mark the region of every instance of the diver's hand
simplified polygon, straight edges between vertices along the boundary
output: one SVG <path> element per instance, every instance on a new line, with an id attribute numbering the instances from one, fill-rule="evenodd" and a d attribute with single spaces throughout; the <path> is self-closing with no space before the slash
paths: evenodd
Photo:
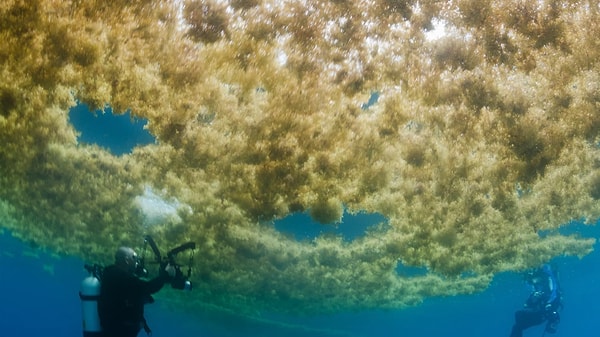
<path id="1" fill-rule="evenodd" d="M 168 263 L 164 270 L 169 276 L 171 278 L 175 277 L 176 271 L 175 272 L 175 267 L 169 264 Z"/>
<path id="2" fill-rule="evenodd" d="M 165 265 L 161 265 L 161 267 L 159 270 L 159 276 L 167 281 L 168 281 L 174 278 L 176 274 L 176 267 L 170 264 Z"/>

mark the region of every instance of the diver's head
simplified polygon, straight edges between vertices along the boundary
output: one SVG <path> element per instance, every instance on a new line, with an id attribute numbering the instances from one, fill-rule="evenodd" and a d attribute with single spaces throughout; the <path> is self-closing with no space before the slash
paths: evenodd
<path id="1" fill-rule="evenodd" d="M 552 267 L 548 264 L 544 264 L 541 269 L 545 274 L 550 275 L 552 274 Z"/>
<path id="2" fill-rule="evenodd" d="M 131 274 L 135 273 L 138 265 L 139 261 L 138 257 L 136 253 L 132 248 L 126 247 L 120 247 L 117 251 L 115 255 L 115 265 Z"/>
<path id="3" fill-rule="evenodd" d="M 544 278 L 545 274 L 543 272 L 541 268 L 539 269 L 531 270 L 526 273 L 525 276 L 525 281 L 529 284 L 535 287 L 539 286 L 544 280 Z"/>

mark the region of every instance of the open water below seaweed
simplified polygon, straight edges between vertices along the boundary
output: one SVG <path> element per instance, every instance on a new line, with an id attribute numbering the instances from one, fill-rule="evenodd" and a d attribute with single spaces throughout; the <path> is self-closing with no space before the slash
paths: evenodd
<path id="1" fill-rule="evenodd" d="M 233 316 L 210 315 L 206 313 L 181 312 L 162 306 L 160 302 L 147 306 L 147 316 L 156 337 L 195 336 L 211 337 L 340 336 L 374 337 L 409 336 L 503 337 L 508 336 L 512 323 L 514 311 L 520 308 L 528 293 L 520 275 L 512 273 L 498 275 L 492 285 L 484 292 L 472 295 L 429 299 L 419 306 L 402 310 L 349 313 L 308 317 L 294 317 L 265 314 L 262 321 L 251 321 Z M 0 237 L 0 337 L 82 337 L 81 308 L 78 294 L 80 283 L 86 274 L 82 267 L 84 262 L 74 257 L 58 258 L 47 253 L 41 252 L 14 238 L 6 230 Z M 600 253 L 596 251 L 581 260 L 573 257 L 559 258 L 553 261 L 558 266 L 564 295 L 564 308 L 560 315 L 562 319 L 556 337 L 575 336 L 579 337 L 598 336 L 597 320 L 600 315 L 600 268 Z M 599 237 L 600 231 L 598 226 L 590 227 L 574 224 L 569 227 L 585 236 Z M 540 327 L 527 330 L 524 337 L 542 336 L 543 331 Z"/>

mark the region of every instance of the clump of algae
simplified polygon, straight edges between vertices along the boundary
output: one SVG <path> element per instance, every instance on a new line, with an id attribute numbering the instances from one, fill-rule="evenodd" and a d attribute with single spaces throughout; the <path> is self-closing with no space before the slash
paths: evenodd
<path id="1" fill-rule="evenodd" d="M 193 278 L 197 290 L 178 305 L 223 307 L 250 312 L 257 310 L 313 313 L 416 305 L 427 297 L 472 293 L 486 288 L 495 273 L 527 268 L 561 255 L 587 255 L 595 240 L 558 234 L 557 228 L 577 218 L 592 224 L 600 217 L 598 80 L 600 53 L 600 10 L 594 2 L 480 1 L 435 2 L 343 1 L 140 1 L 118 2 L 91 1 L 11 0 L 0 3 L 0 133 L 0 200 L 2 225 L 22 238 L 63 254 L 77 255 L 92 261 L 109 263 L 115 247 L 126 244 L 139 248 L 142 234 L 153 234 L 165 250 L 190 239 L 199 243 Z M 139 148 L 118 158 L 95 146 L 77 144 L 75 132 L 68 121 L 68 109 L 79 101 L 99 109 L 109 104 L 117 114 L 130 109 L 135 116 L 146 118 L 159 144 Z M 379 212 L 390 224 L 349 243 L 337 237 L 321 237 L 311 242 L 297 242 L 275 231 L 269 221 L 306 209 L 321 223 L 338 223 L 344 206 L 350 211 Z M 181 222 L 146 228 L 134 201 L 149 186 L 192 207 L 179 215 Z M 425 276 L 400 276 L 395 271 L 398 264 L 428 268 Z M 447 26 L 446 35 L 436 39 L 427 38 L 435 20 Z M 379 102 L 363 109 L 364 100 L 376 90 Z"/>

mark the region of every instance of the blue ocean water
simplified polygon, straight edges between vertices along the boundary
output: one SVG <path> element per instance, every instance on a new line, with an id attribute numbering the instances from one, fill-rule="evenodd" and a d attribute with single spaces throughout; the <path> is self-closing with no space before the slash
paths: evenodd
<path id="1" fill-rule="evenodd" d="M 265 313 L 262 321 L 250 321 L 240 317 L 178 311 L 163 306 L 160 302 L 147 306 L 147 318 L 156 337 L 189 336 L 219 337 L 282 336 L 345 336 L 368 337 L 414 336 L 499 337 L 508 336 L 512 323 L 514 311 L 520 308 L 529 291 L 522 280 L 522 276 L 514 273 L 506 273 L 496 277 L 491 286 L 484 292 L 471 295 L 430 299 L 418 306 L 401 310 L 360 312 L 306 317 L 292 317 Z M 4 232 L 0 237 L 0 317 L 0 336 L 30 337 L 55 336 L 70 337 L 81 336 L 81 306 L 78 294 L 80 283 L 87 275 L 83 268 L 84 262 L 74 257 L 57 257 L 33 248 Z M 598 336 L 597 319 L 600 314 L 600 288 L 597 283 L 600 278 L 600 253 L 596 251 L 581 260 L 573 257 L 559 258 L 554 261 L 560 272 L 560 280 L 564 293 L 564 306 L 558 332 L 553 336 Z M 526 331 L 525 337 L 542 336 L 542 327 L 537 327 Z M 598 236 L 598 228 L 592 227 L 586 229 L 586 234 Z"/>
<path id="2" fill-rule="evenodd" d="M 92 113 L 85 104 L 80 104 L 71 109 L 69 116 L 69 121 L 79 133 L 78 141 L 81 143 L 94 144 L 98 145 L 107 149 L 114 155 L 120 155 L 131 152 L 131 149 L 136 146 L 154 143 L 155 139 L 145 128 L 147 121 L 133 117 L 129 111 L 124 114 L 118 115 L 113 114 L 111 107 L 106 107 L 104 111 L 99 110 Z"/>
<path id="3" fill-rule="evenodd" d="M 191 336 L 216 337 L 326 336 L 371 337 L 411 336 L 502 337 L 508 336 L 513 322 L 514 311 L 520 309 L 529 293 L 520 274 L 506 273 L 497 276 L 487 291 L 471 295 L 430 299 L 418 306 L 401 310 L 356 312 L 304 317 L 283 316 L 273 313 L 264 313 L 260 320 L 249 320 L 235 315 L 185 312 L 163 306 L 160 301 L 147 307 L 147 318 L 156 337 Z M 0 233 L 0 337 L 40 337 L 44 336 L 73 337 L 82 335 L 81 306 L 78 294 L 80 283 L 87 275 L 83 267 L 84 262 L 75 257 L 59 257 L 13 238 L 7 231 Z M 564 308 L 556 337 L 577 336 L 599 336 L 596 319 L 600 316 L 600 288 L 597 283 L 600 278 L 600 253 L 596 251 L 582 259 L 564 257 L 553 260 L 560 272 L 560 279 L 564 294 Z M 107 147 L 115 154 L 128 153 L 135 144 L 154 142 L 151 138 L 118 140 L 104 131 L 92 137 L 84 130 L 98 120 L 85 115 L 71 114 L 71 121 L 82 134 L 80 141 L 94 143 Z M 349 240 L 357 238 L 369 228 L 359 224 L 367 222 L 375 224 L 385 221 L 379 214 L 360 214 L 355 217 L 344 215 L 344 227 L 326 229 Z M 307 222 L 307 216 L 300 214 L 276 223 L 275 227 L 301 240 L 322 234 L 323 226 L 294 226 L 299 222 Z M 577 222 L 568 226 L 568 231 L 588 237 L 600 237 L 599 226 L 587 227 Z M 143 122 L 131 124 L 121 122 L 118 133 L 139 136 L 143 133 Z M 542 326 L 526 330 L 525 337 L 542 336 L 544 330 Z M 109 120 L 108 130 L 115 130 L 111 125 Z M 301 232 L 293 230 L 299 227 L 303 228 Z"/>

